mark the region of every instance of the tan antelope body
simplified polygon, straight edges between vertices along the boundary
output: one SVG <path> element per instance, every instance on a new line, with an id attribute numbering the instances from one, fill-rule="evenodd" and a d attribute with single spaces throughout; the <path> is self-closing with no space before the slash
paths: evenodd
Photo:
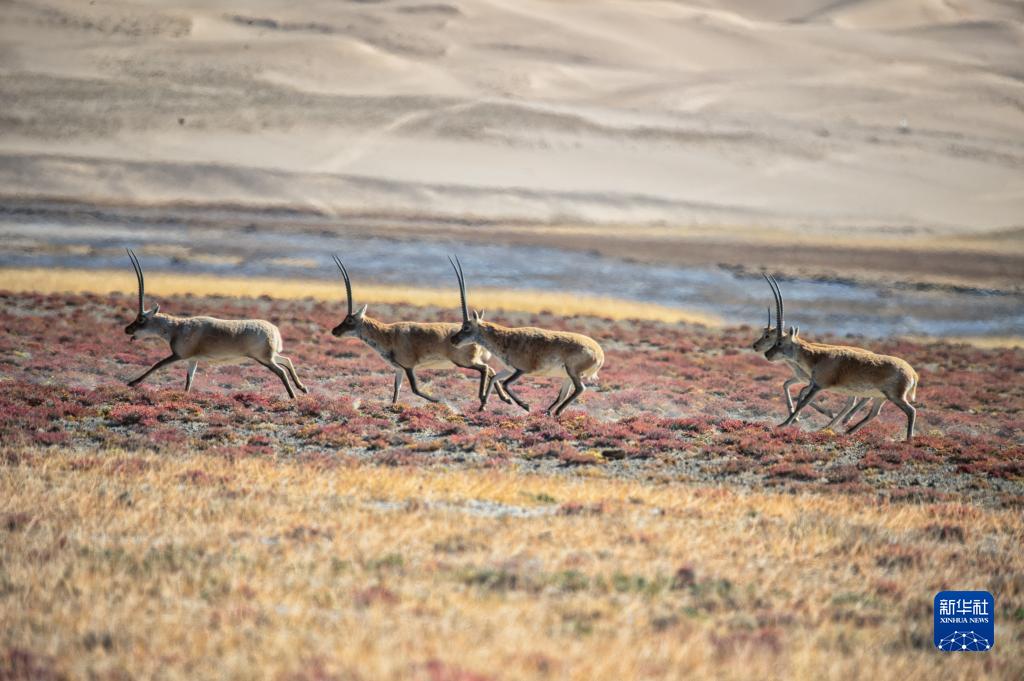
<path id="1" fill-rule="evenodd" d="M 799 338 L 799 328 L 791 327 L 787 334 L 783 332 L 784 303 L 777 283 L 769 277 L 769 282 L 776 300 L 777 318 L 777 341 L 764 355 L 768 360 L 793 362 L 810 376 L 810 384 L 793 411 L 780 426 L 788 426 L 822 389 L 848 395 L 852 398 L 869 398 L 874 400 L 870 413 L 850 428 L 849 433 L 855 432 L 878 415 L 886 400 L 893 402 L 908 416 L 906 441 L 913 439 L 917 411 L 910 402 L 915 399 L 919 378 L 917 373 L 905 360 L 893 356 L 878 354 L 861 348 L 809 342 Z M 832 425 L 850 410 L 849 405 L 839 412 L 828 427 Z"/>
<path id="2" fill-rule="evenodd" d="M 795 409 L 792 396 L 790 392 L 790 386 L 797 383 L 807 383 L 805 387 L 799 391 L 797 398 L 798 402 L 806 394 L 811 380 L 810 374 L 796 361 L 783 357 L 782 361 L 791 369 L 794 375 L 783 383 L 783 389 L 788 413 L 792 414 Z M 861 398 L 851 397 L 841 409 L 839 418 L 834 414 L 814 401 L 810 402 L 810 407 L 830 418 L 830 422 L 821 429 L 831 428 L 840 420 L 844 425 L 851 419 L 854 414 L 868 402 L 870 398 Z M 769 307 L 768 314 L 768 323 L 761 335 L 753 344 L 754 352 L 765 353 L 776 344 L 778 337 L 777 329 L 771 324 L 771 312 Z M 798 415 L 794 421 L 801 420 Z"/>
<path id="3" fill-rule="evenodd" d="M 417 395 L 432 402 L 439 402 L 437 398 L 420 390 L 414 370 L 423 369 L 457 367 L 477 370 L 481 375 L 479 388 L 480 410 L 484 408 L 496 372 L 487 363 L 492 354 L 478 344 L 457 347 L 453 346 L 450 339 L 460 328 L 459 324 L 408 322 L 384 323 L 366 315 L 366 305 L 354 313 L 350 279 L 344 264 L 335 255 L 335 260 L 345 282 L 348 305 L 348 313 L 344 320 L 331 331 L 334 336 L 353 335 L 361 339 L 396 369 L 392 405 L 397 402 L 403 378 L 408 378 L 411 390 Z M 498 392 L 501 399 L 511 402 L 500 386 Z"/>
<path id="4" fill-rule="evenodd" d="M 144 276 L 140 265 L 133 251 L 128 252 L 137 276 L 139 295 L 138 315 L 124 330 L 134 342 L 137 338 L 156 337 L 168 342 L 172 354 L 156 363 L 142 375 L 127 384 L 134 387 L 160 368 L 181 361 L 188 361 L 185 390 L 189 392 L 200 361 L 219 363 L 252 359 L 265 366 L 281 379 L 290 397 L 295 398 L 288 376 L 302 392 L 309 392 L 298 378 L 291 360 L 279 354 L 283 347 L 281 335 L 276 326 L 264 320 L 226 320 L 205 316 L 179 317 L 160 313 L 158 304 L 151 311 L 144 308 Z"/>
<path id="5" fill-rule="evenodd" d="M 514 371 L 506 377 L 498 376 L 493 382 L 495 386 L 504 388 L 508 395 L 522 408 L 529 412 L 530 406 L 512 392 L 509 385 L 525 374 L 560 377 L 564 379 L 558 395 L 546 411 L 557 416 L 585 391 L 584 379 L 595 378 L 604 362 L 604 352 L 597 342 L 585 335 L 570 332 L 554 331 L 533 327 L 508 327 L 484 321 L 482 313 L 476 310 L 470 318 L 466 298 L 465 279 L 460 265 L 452 262 L 459 282 L 463 317 L 462 328 L 451 338 L 456 347 L 478 342 L 492 352 Z M 570 387 L 575 390 L 569 395 Z"/>

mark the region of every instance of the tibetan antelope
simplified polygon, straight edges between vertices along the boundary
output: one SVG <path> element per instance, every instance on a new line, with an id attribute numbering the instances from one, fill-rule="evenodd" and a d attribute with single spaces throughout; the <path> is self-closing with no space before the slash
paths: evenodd
<path id="1" fill-rule="evenodd" d="M 454 323 L 428 323 L 410 322 L 384 323 L 366 315 L 366 304 L 355 312 L 350 278 L 342 261 L 335 255 L 334 260 L 340 271 L 345 285 L 348 309 L 347 315 L 331 332 L 336 338 L 349 334 L 358 337 L 379 353 L 396 370 L 392 403 L 396 405 L 404 377 L 408 378 L 413 393 L 431 402 L 440 402 L 437 398 L 420 390 L 415 372 L 419 368 L 438 368 L 454 366 L 476 370 L 481 374 L 479 387 L 480 411 L 484 408 L 495 372 L 487 363 L 492 354 L 476 343 L 456 349 L 450 342 L 451 337 L 461 327 Z M 499 386 L 498 393 L 500 398 L 511 403 L 503 388 Z"/>
<path id="2" fill-rule="evenodd" d="M 797 326 L 784 333 L 783 326 L 784 304 L 778 284 L 773 279 L 766 277 L 774 295 L 776 306 L 776 341 L 764 356 L 770 361 L 796 362 L 810 377 L 810 384 L 793 411 L 779 427 L 791 425 L 799 413 L 823 390 L 832 391 L 851 396 L 873 398 L 874 402 L 868 415 L 849 428 L 848 433 L 854 433 L 877 416 L 887 399 L 895 404 L 907 415 L 907 442 L 913 439 L 916 411 L 910 402 L 915 399 L 919 378 L 915 370 L 905 361 L 896 357 L 874 353 L 860 348 L 811 342 L 800 339 Z M 827 427 L 832 426 L 852 408 L 849 403 L 839 411 Z"/>
<path id="3" fill-rule="evenodd" d="M 138 287 L 138 315 L 125 329 L 132 342 L 138 338 L 155 337 L 162 338 L 170 344 L 171 355 L 159 361 L 140 376 L 128 382 L 129 386 L 135 387 L 159 368 L 181 361 L 189 362 L 184 391 L 189 392 L 200 361 L 225 362 L 253 359 L 266 367 L 279 377 L 291 398 L 296 398 L 287 376 L 302 392 L 307 393 L 307 388 L 301 383 L 289 358 L 279 354 L 283 347 L 279 329 L 269 322 L 262 320 L 225 320 L 204 316 L 178 317 L 160 313 L 158 304 L 148 311 L 144 306 L 144 275 L 140 264 L 132 249 L 127 250 L 136 274 Z"/>
<path id="4" fill-rule="evenodd" d="M 799 391 L 797 398 L 798 402 L 806 394 L 811 378 L 799 363 L 783 358 L 783 360 L 792 371 L 794 375 L 783 383 L 783 388 L 788 414 L 792 414 L 794 410 L 793 398 L 790 392 L 790 386 L 797 383 L 804 383 L 809 384 Z M 822 430 L 832 428 L 840 420 L 844 426 L 854 414 L 868 402 L 870 398 L 862 398 L 850 397 L 841 411 L 840 419 L 835 418 L 835 414 L 814 401 L 811 402 L 810 407 L 829 417 L 830 421 Z M 753 344 L 753 350 L 762 354 L 774 346 L 778 337 L 777 331 L 772 322 L 770 305 L 768 311 L 768 322 L 761 335 Z M 763 274 L 770 286 L 775 279 L 769 280 L 768 275 Z M 801 417 L 797 416 L 793 421 L 799 421 Z"/>
<path id="5" fill-rule="evenodd" d="M 510 397 L 527 412 L 530 406 L 512 392 L 510 385 L 526 373 L 562 377 L 563 383 L 556 398 L 545 412 L 557 416 L 585 391 L 584 379 L 595 378 L 604 361 L 604 354 L 599 344 L 585 335 L 568 332 L 553 331 L 532 327 L 511 328 L 484 321 L 482 312 L 474 310 L 473 317 L 469 315 L 464 274 L 460 262 L 449 258 L 458 279 L 463 320 L 461 328 L 450 340 L 458 347 L 477 342 L 492 352 L 514 371 L 506 377 L 500 375 L 493 382 L 495 386 L 503 387 Z M 572 394 L 568 395 L 570 387 L 574 387 Z"/>

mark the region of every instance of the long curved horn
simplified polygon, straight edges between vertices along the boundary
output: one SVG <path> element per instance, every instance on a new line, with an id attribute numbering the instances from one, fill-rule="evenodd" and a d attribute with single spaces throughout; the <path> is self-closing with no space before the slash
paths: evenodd
<path id="1" fill-rule="evenodd" d="M 459 282 L 461 303 L 462 312 L 464 321 L 469 321 L 469 316 L 466 289 L 465 285 L 464 274 L 460 263 L 456 255 L 454 261 L 450 255 L 449 260 L 455 271 Z"/>
<path id="2" fill-rule="evenodd" d="M 143 315 L 145 311 L 144 306 L 144 277 L 142 269 L 137 257 L 132 250 L 125 248 L 129 256 L 136 274 L 138 287 L 138 309 L 139 315 Z"/>
<path id="3" fill-rule="evenodd" d="M 773 275 L 769 275 L 777 298 L 778 309 L 776 322 L 780 339 L 782 336 L 785 322 L 784 321 L 784 301 L 779 284 Z"/>
<path id="4" fill-rule="evenodd" d="M 783 316 L 784 306 L 781 293 L 777 283 L 773 277 L 767 274 L 763 274 L 771 289 L 776 303 L 776 326 L 778 334 L 778 338 L 782 339 L 783 331 Z"/>
<path id="5" fill-rule="evenodd" d="M 784 301 L 779 284 L 773 275 L 771 275 L 772 282 L 778 297 L 779 308 L 777 321 L 780 332 L 784 326 Z"/>
<path id="6" fill-rule="evenodd" d="M 353 311 L 353 299 L 350 278 L 344 265 L 338 256 L 335 254 L 333 258 L 343 277 L 346 291 L 348 311 L 348 315 L 352 315 Z"/>

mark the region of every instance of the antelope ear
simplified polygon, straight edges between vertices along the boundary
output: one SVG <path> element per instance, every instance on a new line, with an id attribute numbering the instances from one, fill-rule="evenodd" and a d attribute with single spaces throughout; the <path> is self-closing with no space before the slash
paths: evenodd
<path id="1" fill-rule="evenodd" d="M 796 337 L 798 336 L 800 332 L 800 329 L 797 325 L 794 329 L 794 337 Z"/>
<path id="2" fill-rule="evenodd" d="M 484 320 L 484 311 L 480 310 L 475 310 L 474 312 L 474 316 L 475 320 L 480 321 Z"/>
<path id="3" fill-rule="evenodd" d="M 797 328 L 794 326 L 790 326 L 789 332 L 789 336 L 792 338 L 796 337 L 798 332 Z"/>
<path id="4" fill-rule="evenodd" d="M 367 310 L 367 305 L 364 304 L 356 313 L 355 316 L 360 319 L 364 317 Z"/>
<path id="5" fill-rule="evenodd" d="M 160 307 L 159 304 L 155 304 L 153 308 L 150 312 L 150 315 L 156 315 L 159 311 Z"/>

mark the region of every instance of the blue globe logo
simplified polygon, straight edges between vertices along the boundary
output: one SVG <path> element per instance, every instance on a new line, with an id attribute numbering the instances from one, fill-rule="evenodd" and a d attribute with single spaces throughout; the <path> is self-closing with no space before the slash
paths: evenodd
<path id="1" fill-rule="evenodd" d="M 940 650 L 947 651 L 985 651 L 991 648 L 989 640 L 972 631 L 966 632 L 961 632 L 957 631 L 939 640 L 937 646 Z"/>

